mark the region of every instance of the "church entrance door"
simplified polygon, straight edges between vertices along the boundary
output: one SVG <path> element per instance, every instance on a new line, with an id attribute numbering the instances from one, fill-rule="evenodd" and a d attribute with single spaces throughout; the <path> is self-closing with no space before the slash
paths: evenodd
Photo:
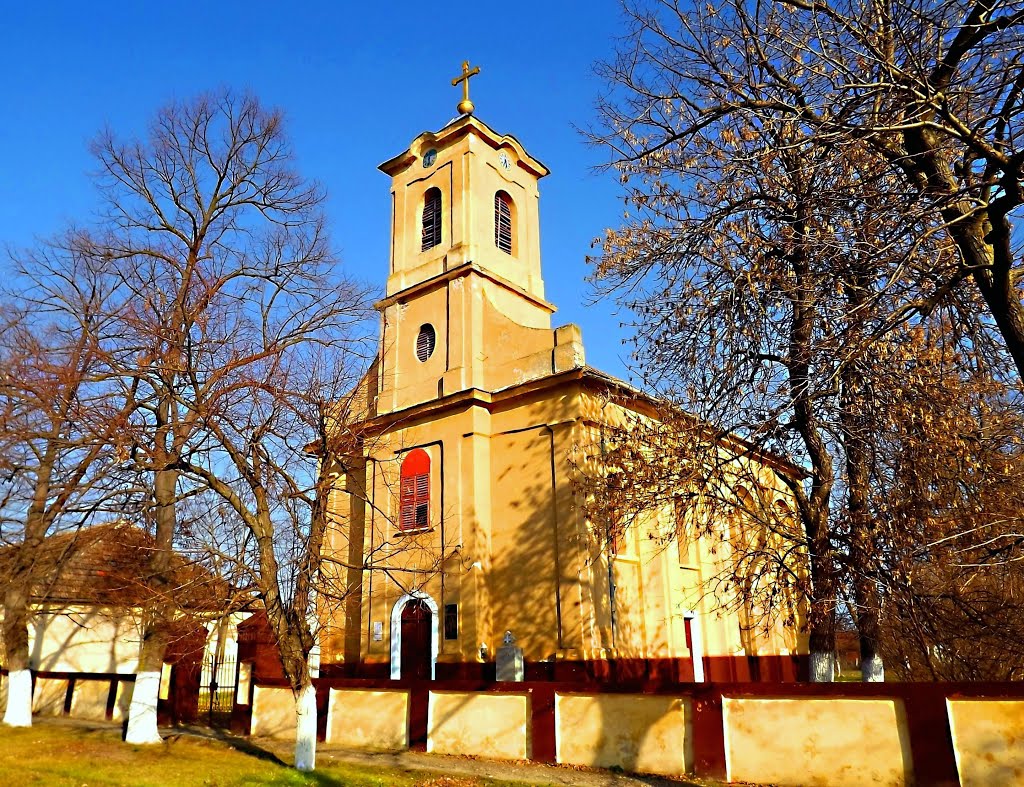
<path id="1" fill-rule="evenodd" d="M 414 599 L 405 604 L 401 614 L 401 677 L 423 680 L 428 680 L 431 674 L 432 618 L 431 610 L 423 599 Z"/>

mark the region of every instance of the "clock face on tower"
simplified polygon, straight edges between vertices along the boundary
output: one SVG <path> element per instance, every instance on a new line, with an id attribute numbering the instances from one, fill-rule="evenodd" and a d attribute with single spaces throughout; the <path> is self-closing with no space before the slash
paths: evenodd
<path id="1" fill-rule="evenodd" d="M 503 152 L 498 156 L 498 161 L 500 165 L 503 169 L 507 171 L 511 168 L 511 161 L 507 153 Z"/>
<path id="2" fill-rule="evenodd" d="M 436 149 L 431 149 L 427 150 L 422 159 L 422 164 L 424 168 L 428 168 L 432 166 L 436 162 L 437 153 Z"/>

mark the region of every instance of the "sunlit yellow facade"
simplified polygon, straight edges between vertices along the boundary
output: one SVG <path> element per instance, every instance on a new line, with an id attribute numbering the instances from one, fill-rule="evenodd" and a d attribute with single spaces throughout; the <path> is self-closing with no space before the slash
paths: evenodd
<path id="1" fill-rule="evenodd" d="M 379 356 L 357 392 L 366 425 L 362 459 L 349 459 L 332 495 L 333 528 L 329 543 L 340 598 L 327 609 L 321 640 L 323 669 L 402 677 L 402 611 L 413 600 L 429 611 L 431 632 L 422 642 L 436 676 L 485 674 L 509 630 L 529 663 L 566 668 L 614 659 L 673 660 L 683 678 L 700 677 L 708 658 L 743 659 L 748 655 L 790 657 L 798 651 L 798 636 L 781 630 L 749 640 L 735 613 L 715 614 L 716 602 L 701 590 L 717 559 L 700 543 L 678 545 L 670 524 L 657 514 L 630 528 L 614 556 L 585 516 L 576 482 L 581 449 L 608 414 L 608 391 L 616 391 L 617 407 L 630 408 L 628 387 L 586 366 L 581 332 L 575 324 L 552 328 L 553 306 L 545 298 L 540 255 L 538 183 L 549 171 L 513 137 L 497 133 L 475 117 L 463 115 L 436 133 L 424 133 L 379 168 L 391 178 L 392 214 L 390 264 L 385 297 L 377 305 L 382 318 Z"/>

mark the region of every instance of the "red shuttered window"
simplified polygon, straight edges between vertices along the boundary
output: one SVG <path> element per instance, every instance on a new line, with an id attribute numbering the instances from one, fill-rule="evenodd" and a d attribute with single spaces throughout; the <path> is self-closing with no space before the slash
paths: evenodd
<path id="1" fill-rule="evenodd" d="M 429 527 L 430 457 L 424 449 L 415 449 L 408 454 L 401 464 L 400 485 L 400 506 L 399 529 L 403 531 L 423 529 Z"/>

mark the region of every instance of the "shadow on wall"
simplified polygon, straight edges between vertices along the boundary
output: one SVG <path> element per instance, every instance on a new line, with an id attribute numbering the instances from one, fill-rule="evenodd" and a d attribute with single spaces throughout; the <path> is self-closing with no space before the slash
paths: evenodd
<path id="1" fill-rule="evenodd" d="M 127 611 L 106 607 L 83 607 L 68 609 L 39 609 L 30 618 L 30 662 L 36 670 L 60 672 L 112 673 L 131 673 L 136 670 L 141 638 L 140 625 L 136 616 Z"/>

